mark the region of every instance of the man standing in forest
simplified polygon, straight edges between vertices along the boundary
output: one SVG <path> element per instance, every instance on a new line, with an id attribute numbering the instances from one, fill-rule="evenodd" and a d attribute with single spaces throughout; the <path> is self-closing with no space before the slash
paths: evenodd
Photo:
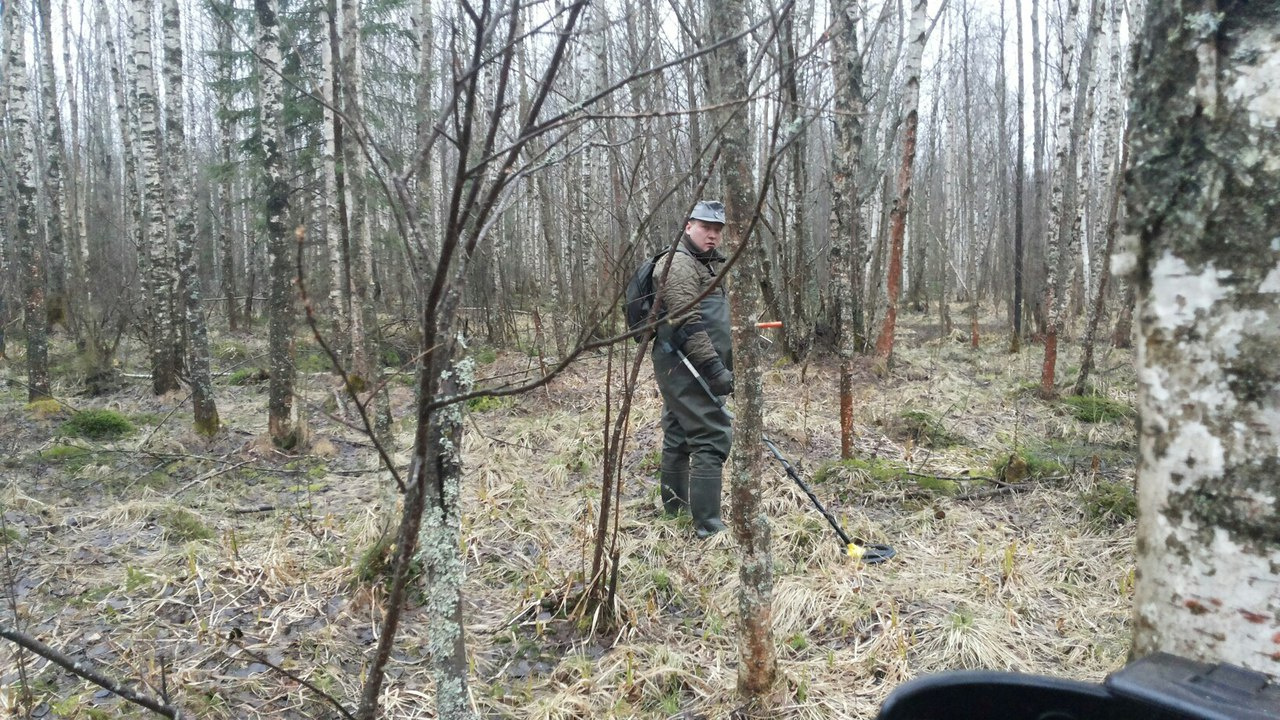
<path id="1" fill-rule="evenodd" d="M 725 409 L 706 390 L 722 397 L 733 393 L 732 357 L 729 306 L 724 286 L 718 283 L 717 266 L 726 260 L 717 250 L 725 223 L 725 207 L 720 201 L 698 201 L 687 220 L 682 240 L 674 251 L 665 283 L 658 282 L 665 257 L 655 265 L 658 311 L 669 315 L 658 331 L 652 358 L 664 405 L 663 423 L 664 439 L 661 467 L 661 491 L 665 515 L 674 516 L 688 505 L 698 537 L 705 538 L 726 529 L 720 517 L 722 470 L 732 442 L 731 418 Z M 680 357 L 685 356 L 707 384 L 705 389 Z"/>

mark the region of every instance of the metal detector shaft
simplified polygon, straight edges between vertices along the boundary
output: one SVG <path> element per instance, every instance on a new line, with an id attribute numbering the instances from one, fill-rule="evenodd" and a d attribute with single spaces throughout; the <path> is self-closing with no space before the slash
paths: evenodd
<path id="1" fill-rule="evenodd" d="M 852 538 L 847 534 L 834 516 L 828 511 L 792 464 L 785 458 L 772 440 L 762 433 L 762 440 L 775 458 L 781 463 L 786 473 L 804 492 L 815 507 L 823 516 L 841 539 L 848 554 L 868 564 L 876 564 L 884 562 L 895 556 L 896 552 L 890 545 L 871 544 Z M 732 419 L 734 415 L 723 400 L 713 392 L 708 384 L 682 350 L 674 346 L 669 342 L 663 342 L 663 349 L 675 353 L 710 398 Z"/>

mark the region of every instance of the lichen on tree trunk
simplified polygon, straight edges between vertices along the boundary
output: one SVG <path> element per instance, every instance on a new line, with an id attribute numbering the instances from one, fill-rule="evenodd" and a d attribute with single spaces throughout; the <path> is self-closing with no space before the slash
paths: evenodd
<path id="1" fill-rule="evenodd" d="M 1134 85 L 1132 167 L 1127 184 L 1128 236 L 1114 262 L 1137 286 L 1137 346 L 1141 447 L 1138 475 L 1139 518 L 1133 654 L 1165 651 L 1212 662 L 1230 662 L 1280 677 L 1280 402 L 1280 133 L 1280 87 L 1273 81 L 1280 57 L 1280 13 L 1273 5 L 1203 2 L 1149 3 Z"/>

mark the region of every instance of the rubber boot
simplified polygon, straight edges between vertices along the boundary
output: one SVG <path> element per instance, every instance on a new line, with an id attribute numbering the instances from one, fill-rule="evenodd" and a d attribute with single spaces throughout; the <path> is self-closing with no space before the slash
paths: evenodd
<path id="1" fill-rule="evenodd" d="M 727 529 L 720 518 L 721 508 L 722 473 L 720 470 L 712 470 L 704 468 L 696 468 L 690 478 L 690 507 L 695 532 L 699 538 L 706 538 Z"/>
<path id="2" fill-rule="evenodd" d="M 660 480 L 664 517 L 675 517 L 688 507 L 689 477 L 689 460 L 687 455 L 681 456 L 664 453 L 662 457 Z"/>

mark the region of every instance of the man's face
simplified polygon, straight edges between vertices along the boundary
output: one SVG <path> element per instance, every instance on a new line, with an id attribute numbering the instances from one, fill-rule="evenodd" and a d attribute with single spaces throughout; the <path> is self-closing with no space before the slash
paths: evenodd
<path id="1" fill-rule="evenodd" d="M 687 222 L 685 230 L 691 241 L 700 253 L 704 253 L 719 246 L 722 232 L 724 225 L 720 223 L 714 223 L 693 219 Z"/>

